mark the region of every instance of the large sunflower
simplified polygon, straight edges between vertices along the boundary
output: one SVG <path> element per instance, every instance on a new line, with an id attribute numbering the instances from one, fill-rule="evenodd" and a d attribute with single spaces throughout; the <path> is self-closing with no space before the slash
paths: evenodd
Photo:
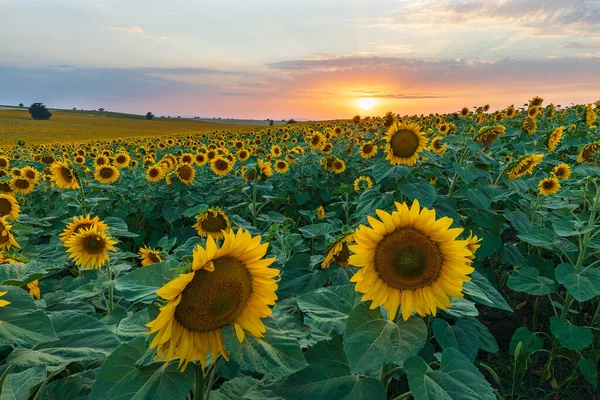
<path id="1" fill-rule="evenodd" d="M 231 229 L 231 224 L 228 217 L 223 211 L 216 209 L 208 209 L 208 210 L 199 215 L 196 222 L 193 226 L 200 237 L 211 237 L 215 239 L 222 239 L 224 236 L 223 231 L 228 233 Z"/>
<path id="2" fill-rule="evenodd" d="M 274 165 L 274 168 L 277 173 L 284 174 L 289 171 L 289 165 L 286 161 L 282 160 L 277 160 Z"/>
<path id="3" fill-rule="evenodd" d="M 20 177 L 14 177 L 10 184 L 12 189 L 15 194 L 21 194 L 25 195 L 30 193 L 34 191 L 35 187 L 34 183 L 24 178 Z"/>
<path id="4" fill-rule="evenodd" d="M 95 225 L 89 228 L 80 230 L 80 232 L 73 234 L 65 243 L 70 258 L 79 266 L 84 269 L 93 268 L 100 269 L 105 262 L 109 260 L 109 256 L 108 251 L 116 251 L 114 245 L 118 242 L 111 239 L 103 232 L 99 231 Z"/>
<path id="5" fill-rule="evenodd" d="M 6 216 L 0 218 L 0 249 L 5 249 L 7 250 L 13 247 L 20 248 L 20 246 L 16 240 L 15 240 L 13 235 L 11 231 L 11 225 L 9 225 L 6 219 Z"/>
<path id="6" fill-rule="evenodd" d="M 139 251 L 141 262 L 141 266 L 147 266 L 152 264 L 159 263 L 163 261 L 162 257 L 160 255 L 160 251 L 155 249 L 150 248 L 144 245 Z"/>
<path id="7" fill-rule="evenodd" d="M 231 172 L 233 168 L 233 162 L 231 162 L 226 158 L 221 156 L 217 156 L 210 164 L 212 170 L 216 175 L 220 176 L 224 176 Z"/>
<path id="8" fill-rule="evenodd" d="M 428 140 L 421 132 L 421 128 L 417 123 L 402 122 L 404 123 L 395 124 L 386 132 L 385 137 L 387 143 L 386 147 L 387 159 L 393 165 L 405 164 L 411 166 L 415 164 L 419 157 L 419 153 L 426 149 Z"/>
<path id="9" fill-rule="evenodd" d="M 551 176 L 541 180 L 538 185 L 538 190 L 541 195 L 546 196 L 552 195 L 558 192 L 561 187 L 558 178 L 554 176 Z"/>
<path id="10" fill-rule="evenodd" d="M 528 116 L 523 120 L 522 125 L 523 129 L 530 135 L 536 134 L 537 130 L 537 123 L 534 117 Z"/>
<path id="11" fill-rule="evenodd" d="M 377 146 L 375 145 L 371 142 L 367 142 L 362 144 L 360 148 L 360 152 L 361 158 L 368 159 L 372 158 L 376 155 L 377 151 Z"/>
<path id="12" fill-rule="evenodd" d="M 535 166 L 539 165 L 544 157 L 544 154 L 533 154 L 535 155 L 526 156 L 522 158 L 516 163 L 508 174 L 509 179 L 513 180 L 521 177 L 527 174 L 531 174 Z"/>
<path id="13" fill-rule="evenodd" d="M 347 267 L 350 254 L 348 245 L 354 242 L 354 233 L 351 233 L 344 236 L 340 239 L 335 242 L 331 245 L 325 258 L 321 265 L 322 268 L 329 268 L 330 264 L 334 261 L 338 264 L 343 267 Z"/>
<path id="14" fill-rule="evenodd" d="M 120 175 L 119 169 L 111 165 L 107 164 L 96 168 L 94 175 L 95 179 L 99 182 L 105 184 L 109 184 L 113 183 L 117 181 Z"/>
<path id="15" fill-rule="evenodd" d="M 227 326 L 233 326 L 239 343 L 243 342 L 246 332 L 255 337 L 262 337 L 267 330 L 260 319 L 271 315 L 270 305 L 275 305 L 276 297 L 278 270 L 269 267 L 275 259 L 263 259 L 267 251 L 268 243 L 260 244 L 260 236 L 252 237 L 249 233 L 239 229 L 236 235 L 232 232 L 226 233 L 223 245 L 219 248 L 211 236 L 207 240 L 206 249 L 198 245 L 193 252 L 193 260 L 190 273 L 181 274 L 157 291 L 157 295 L 169 302 L 160 309 L 158 317 L 147 324 L 150 329 L 150 334 L 157 333 L 149 348 L 157 347 L 157 357 L 165 362 L 178 357 L 183 370 L 191 360 L 198 360 L 204 368 L 209 351 L 214 363 L 220 353 L 227 361 L 229 354 L 225 348 L 222 336 L 222 329 Z"/>
<path id="16" fill-rule="evenodd" d="M 0 194 L 0 217 L 7 217 L 13 219 L 13 220 L 18 218 L 20 213 L 20 207 L 17 201 L 14 196 L 4 194 Z"/>
<path id="17" fill-rule="evenodd" d="M 571 169 L 569 165 L 564 163 L 561 163 L 554 168 L 552 174 L 557 178 L 560 180 L 565 180 L 569 178 L 571 174 Z"/>
<path id="18" fill-rule="evenodd" d="M 79 189 L 79 184 L 76 176 L 74 170 L 69 167 L 66 163 L 59 161 L 54 162 L 50 168 L 53 178 L 57 186 L 64 189 Z"/>
<path id="19" fill-rule="evenodd" d="M 29 166 L 28 166 L 21 168 L 21 176 L 29 181 L 34 184 L 38 183 L 39 179 L 39 174 L 37 170 Z"/>
<path id="20" fill-rule="evenodd" d="M 105 222 L 100 220 L 98 216 L 91 218 L 90 213 L 85 216 L 77 216 L 73 217 L 72 221 L 68 223 L 63 232 L 59 235 L 60 239 L 63 243 L 70 239 L 73 234 L 76 234 L 85 229 L 88 229 L 92 227 L 96 227 L 97 232 L 108 232 L 108 226 Z"/>
<path id="21" fill-rule="evenodd" d="M 146 179 L 150 182 L 157 182 L 161 180 L 165 177 L 165 171 L 160 165 L 156 164 L 147 168 L 146 173 Z"/>
<path id="22" fill-rule="evenodd" d="M 455 239 L 462 233 L 462 228 L 450 228 L 453 219 L 445 217 L 436 220 L 435 210 L 421 209 L 418 200 L 414 200 L 410 210 L 406 204 L 396 203 L 397 210 L 390 214 L 381 210 L 375 210 L 381 221 L 368 216 L 371 227 L 362 225 L 355 233 L 356 245 L 349 247 L 354 254 L 349 258 L 349 264 L 361 268 L 350 280 L 356 283 L 355 290 L 364 294 L 362 301 L 372 300 L 371 309 L 383 305 L 389 313 L 390 320 L 394 319 L 400 304 L 402 308 L 402 316 L 406 321 L 415 310 L 419 315 L 436 314 L 437 308 L 444 309 L 450 307 L 450 297 L 462 297 L 462 283 L 471 279 L 468 275 L 473 271 L 469 257 L 473 253 L 467 248 L 468 241 Z"/>
<path id="23" fill-rule="evenodd" d="M 194 180 L 196 172 L 192 165 L 186 163 L 182 163 L 177 166 L 176 171 L 176 175 L 178 180 L 186 185 L 191 185 Z"/>

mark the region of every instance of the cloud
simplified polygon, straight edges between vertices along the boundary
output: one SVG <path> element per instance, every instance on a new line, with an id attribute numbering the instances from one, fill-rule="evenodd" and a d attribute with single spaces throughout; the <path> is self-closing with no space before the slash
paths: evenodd
<path id="1" fill-rule="evenodd" d="M 565 49 L 600 49 L 600 42 L 596 43 L 571 42 L 564 43 L 561 47 Z"/>
<path id="2" fill-rule="evenodd" d="M 134 26 L 107 26 L 108 29 L 113 30 L 122 31 L 130 33 L 139 33 L 143 34 L 144 33 L 143 29 L 138 26 L 132 25 Z"/>

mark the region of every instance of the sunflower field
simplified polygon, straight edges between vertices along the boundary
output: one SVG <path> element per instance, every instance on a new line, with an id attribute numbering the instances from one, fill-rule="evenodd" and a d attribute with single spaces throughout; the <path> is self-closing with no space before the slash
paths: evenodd
<path id="1" fill-rule="evenodd" d="M 566 107 L 547 105 L 537 96 L 526 105 L 493 112 L 486 106 L 443 115 L 356 117 L 346 121 L 306 123 L 186 134 L 35 143 L 23 138 L 0 149 L 0 399 L 248 399 L 462 399 L 597 398 L 600 323 L 600 136 L 597 126 L 600 103 Z"/>

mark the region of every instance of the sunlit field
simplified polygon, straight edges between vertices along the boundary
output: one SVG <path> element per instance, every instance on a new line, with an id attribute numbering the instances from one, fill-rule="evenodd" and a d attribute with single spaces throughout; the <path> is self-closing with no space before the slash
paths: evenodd
<path id="1" fill-rule="evenodd" d="M 487 106 L 464 108 L 452 114 L 359 116 L 336 122 L 291 123 L 267 128 L 137 116 L 106 117 L 57 110 L 49 120 L 33 120 L 25 110 L 0 110 L 0 398 L 5 399 L 430 399 L 462 399 L 597 398 L 600 318 L 600 164 L 599 103 L 561 107 L 538 98 L 494 112 Z M 365 115 L 377 102 L 370 97 L 357 100 Z"/>

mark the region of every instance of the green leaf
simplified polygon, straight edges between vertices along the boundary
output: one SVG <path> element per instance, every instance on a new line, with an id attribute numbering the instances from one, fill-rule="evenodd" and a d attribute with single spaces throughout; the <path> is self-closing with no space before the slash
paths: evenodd
<path id="1" fill-rule="evenodd" d="M 376 209 L 386 209 L 394 203 L 394 193 L 390 192 L 380 193 L 379 189 L 377 186 L 362 193 L 357 201 L 357 208 L 354 216 L 361 216 L 373 214 Z"/>
<path id="2" fill-rule="evenodd" d="M 540 273 L 538 269 L 533 267 L 526 267 L 513 271 L 510 275 L 507 282 L 508 287 L 513 290 L 539 296 L 549 294 L 555 292 L 555 282 L 548 278 L 539 275 Z"/>
<path id="3" fill-rule="evenodd" d="M 293 373 L 305 368 L 307 364 L 298 341 L 290 337 L 286 332 L 274 329 L 268 329 L 263 338 L 257 338 L 251 335 L 246 335 L 242 343 L 239 342 L 232 328 L 228 327 L 223 332 L 225 345 L 230 353 L 230 359 L 239 364 L 242 369 L 257 372 L 262 374 L 269 378 L 276 378 L 285 376 Z"/>
<path id="4" fill-rule="evenodd" d="M 195 206 L 194 207 L 188 208 L 184 211 L 183 216 L 190 217 L 195 216 L 199 216 L 197 215 L 201 214 L 209 209 L 209 206 L 205 204 L 199 204 Z"/>
<path id="5" fill-rule="evenodd" d="M 455 348 L 470 359 L 472 362 L 476 358 L 479 346 L 479 338 L 477 334 L 471 335 L 459 326 L 450 326 L 444 319 L 436 318 L 432 324 L 435 339 L 442 349 L 451 348 Z"/>
<path id="6" fill-rule="evenodd" d="M 475 303 L 472 302 L 463 298 L 451 298 L 450 303 L 450 307 L 441 311 L 444 313 L 455 318 L 471 316 L 478 316 L 479 312 L 475 306 Z"/>
<path id="7" fill-rule="evenodd" d="M 127 223 L 121 219 L 116 217 L 108 217 L 104 220 L 109 227 L 109 231 L 112 237 L 137 237 L 138 235 L 129 231 L 128 228 Z"/>
<path id="8" fill-rule="evenodd" d="M 398 178 L 402 177 L 409 176 L 411 172 L 411 168 L 405 165 L 394 166 L 390 164 L 387 160 L 381 159 L 375 162 L 372 167 L 372 174 L 374 178 L 376 183 L 380 183 L 383 180 L 387 178 Z"/>
<path id="9" fill-rule="evenodd" d="M 285 378 L 274 388 L 273 394 L 289 400 L 325 399 L 364 400 L 385 400 L 386 392 L 380 380 L 361 375 L 352 375 L 342 347 L 342 342 L 338 336 L 331 341 L 319 343 L 306 352 L 306 359 L 308 363 L 308 367 Z"/>
<path id="10" fill-rule="evenodd" d="M 425 362 L 418 356 L 413 357 L 405 362 L 404 368 L 407 373 L 409 386 L 415 400 L 436 400 L 440 399 L 453 400 L 496 400 L 491 386 L 485 379 L 481 372 L 457 350 L 453 348 L 447 348 L 442 352 L 441 369 L 436 371 L 431 370 Z"/>
<path id="11" fill-rule="evenodd" d="M 301 253 L 293 256 L 282 269 L 281 274 L 281 279 L 277 293 L 280 298 L 285 298 L 292 295 L 300 295 L 309 292 L 314 289 L 322 287 L 325 283 L 327 279 L 327 271 L 322 269 L 312 270 L 312 264 L 310 255 L 305 253 Z"/>
<path id="12" fill-rule="evenodd" d="M 147 333 L 150 330 L 144 325 L 150 321 L 149 313 L 147 308 L 146 308 L 128 317 L 121 320 L 118 325 L 115 332 L 119 337 L 120 339 L 124 341 L 133 339 Z"/>
<path id="13" fill-rule="evenodd" d="M 514 355 L 518 344 L 522 342 L 522 348 L 527 354 L 537 352 L 543 348 L 543 340 L 534 333 L 530 331 L 525 327 L 519 327 L 514 333 L 511 339 L 509 347 L 509 354 Z"/>
<path id="14" fill-rule="evenodd" d="M 579 302 L 585 302 L 595 297 L 600 294 L 600 274 L 598 271 L 590 269 L 582 274 L 577 274 L 573 273 L 573 267 L 569 264 L 561 263 L 556 268 L 555 274 L 557 281 L 566 287 L 569 293 Z"/>
<path id="15" fill-rule="evenodd" d="M 157 299 L 156 292 L 169 281 L 179 276 L 178 263 L 174 260 L 170 260 L 165 262 L 153 264 L 140 268 L 119 278 L 116 282 L 116 289 L 121 291 L 126 300 L 134 302 L 139 301 L 145 303 L 150 303 Z"/>
<path id="16" fill-rule="evenodd" d="M 464 183 L 468 184 L 472 182 L 479 177 L 481 172 L 478 168 L 473 165 L 470 165 L 464 168 L 458 163 L 454 162 L 452 165 L 453 169 L 464 182 Z"/>
<path id="17" fill-rule="evenodd" d="M 44 387 L 40 396 L 41 399 L 58 399 L 81 400 L 87 400 L 89 396 L 92 386 L 94 383 L 97 370 L 87 370 L 80 373 L 74 374 L 51 382 Z"/>
<path id="18" fill-rule="evenodd" d="M 492 203 L 492 199 L 489 198 L 486 193 L 481 187 L 476 186 L 474 187 L 466 187 L 461 191 L 470 202 L 477 207 L 483 209 L 488 209 Z"/>
<path id="19" fill-rule="evenodd" d="M 471 274 L 472 280 L 464 283 L 463 288 L 464 293 L 469 295 L 471 298 L 479 303 L 492 307 L 511 312 L 513 311 L 506 301 L 493 285 L 489 282 L 485 276 L 477 271 L 475 271 Z"/>
<path id="20" fill-rule="evenodd" d="M 587 347 L 592 343 L 593 337 L 591 330 L 586 327 L 579 327 L 572 324 L 567 320 L 562 320 L 556 316 L 552 316 L 550 319 L 550 329 L 553 335 L 557 337 L 561 345 L 573 350 L 581 350 Z"/>
<path id="21" fill-rule="evenodd" d="M 327 235 L 333 232 L 333 225 L 326 223 L 316 223 L 318 224 L 308 225 L 297 229 L 307 238 L 314 238 Z"/>
<path id="22" fill-rule="evenodd" d="M 346 322 L 350 313 L 356 304 L 360 302 L 353 285 L 335 287 L 321 288 L 300 296 L 296 300 L 299 308 L 304 314 L 304 323 L 309 326 L 316 328 L 332 337 L 337 334 L 342 334 L 346 326 Z"/>
<path id="23" fill-rule="evenodd" d="M 344 351 L 348 360 L 352 373 L 365 372 L 382 364 L 393 362 L 401 365 L 405 360 L 418 352 L 425 344 L 427 333 L 427 329 L 422 319 L 414 316 L 405 321 L 401 321 L 396 324 L 392 321 L 382 319 L 378 308 L 371 311 L 366 303 L 359 303 L 350 314 L 344 334 Z"/>
<path id="24" fill-rule="evenodd" d="M 517 235 L 523 241 L 537 247 L 541 247 L 552 250 L 557 246 L 561 248 L 565 251 L 577 251 L 576 247 L 570 242 L 561 238 L 554 232 L 550 230 L 541 228 L 537 228 L 527 233 L 521 233 Z"/>
<path id="25" fill-rule="evenodd" d="M 469 337 L 478 337 L 478 348 L 490 353 L 495 353 L 499 351 L 499 347 L 494 337 L 490 332 L 488 328 L 475 318 L 461 318 L 457 320 L 456 325 L 469 334 Z"/>
<path id="26" fill-rule="evenodd" d="M 181 205 L 177 206 L 173 201 L 169 201 L 164 203 L 161 209 L 162 214 L 164 218 L 168 223 L 172 223 L 181 217 L 187 209 L 187 207 Z"/>
<path id="27" fill-rule="evenodd" d="M 157 399 L 184 399 L 191 389 L 194 379 L 194 367 L 189 364 L 184 372 L 179 372 L 177 362 L 161 363 L 155 363 L 148 366 L 136 366 L 136 361 L 143 357 L 147 349 L 145 337 L 140 337 L 128 343 L 124 343 L 111 354 L 102 365 L 98 373 L 89 398 L 91 400 L 123 400 L 130 399 L 134 400 Z"/>
<path id="28" fill-rule="evenodd" d="M 531 222 L 529 217 L 523 212 L 519 210 L 512 211 L 506 208 L 503 215 L 519 233 L 526 233 L 531 232 L 534 228 Z"/>
<path id="29" fill-rule="evenodd" d="M 80 361 L 105 359 L 120 343 L 116 335 L 107 329 L 103 323 L 92 317 L 73 311 L 63 311 L 53 313 L 50 318 L 58 336 L 58 340 L 37 345 L 34 349 L 17 348 L 10 355 L 8 359 L 9 363 L 27 367 L 39 365 L 45 365 L 49 367 L 63 367 L 72 362 Z"/>
<path id="30" fill-rule="evenodd" d="M 5 285 L 20 286 L 24 286 L 28 283 L 33 281 L 39 278 L 45 274 L 45 270 L 35 261 L 26 264 L 22 263 L 14 264 L 0 264 L 0 284 Z"/>
<path id="31" fill-rule="evenodd" d="M 421 206 L 430 208 L 435 202 L 437 198 L 437 193 L 434 187 L 428 182 L 422 180 L 417 183 L 403 182 L 398 185 L 398 188 L 401 193 L 407 196 L 407 198 L 411 201 L 418 199 Z"/>
<path id="32" fill-rule="evenodd" d="M 31 389 L 46 379 L 46 368 L 43 366 L 35 366 L 37 367 L 30 368 L 18 373 L 11 373 L 5 378 L 0 396 L 3 400 L 26 400 L 29 396 Z"/>
<path id="33" fill-rule="evenodd" d="M 596 229 L 596 226 L 583 225 L 577 221 L 564 220 L 560 220 L 552 223 L 553 228 L 555 233 L 563 237 L 569 237 L 573 236 L 582 235 L 586 233 Z"/>
<path id="34" fill-rule="evenodd" d="M 52 341 L 58 339 L 50 319 L 43 310 L 37 308 L 32 298 L 25 291 L 20 288 L 12 286 L 0 286 L 0 292 L 9 292 L 0 298 L 2 300 L 11 302 L 0 309 L 0 339 L 0 346 L 31 346 L 46 342 Z"/>
<path id="35" fill-rule="evenodd" d="M 596 363 L 592 359 L 581 358 L 577 364 L 582 374 L 587 381 L 591 384 L 596 390 L 598 386 L 598 375 Z"/>

